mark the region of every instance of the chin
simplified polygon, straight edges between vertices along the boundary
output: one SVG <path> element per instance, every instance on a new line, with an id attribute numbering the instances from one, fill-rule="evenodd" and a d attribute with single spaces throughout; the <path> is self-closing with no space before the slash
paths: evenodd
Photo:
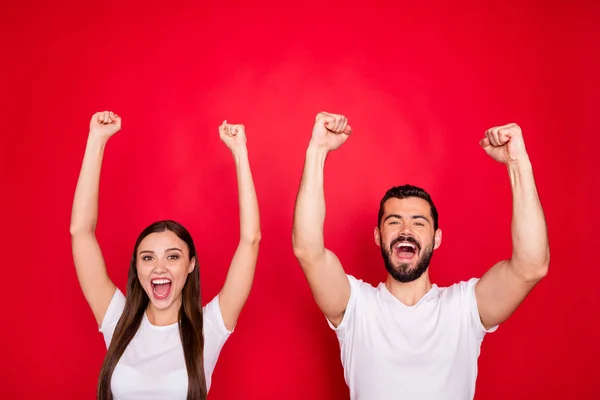
<path id="1" fill-rule="evenodd" d="M 400 272 L 405 272 L 412 271 L 416 269 L 419 262 L 419 258 L 416 258 L 408 262 L 397 261 L 396 265 L 396 269 Z"/>
<path id="2" fill-rule="evenodd" d="M 170 293 L 164 298 L 157 298 L 151 290 L 150 294 L 146 289 L 146 293 L 149 299 L 149 301 L 155 309 L 160 310 L 164 310 L 168 309 L 172 306 L 175 301 L 177 296 L 174 295 L 174 293 Z"/>
<path id="3" fill-rule="evenodd" d="M 150 302 L 155 309 L 160 310 L 164 310 L 170 308 L 170 307 L 173 303 L 174 302 L 170 299 L 159 300 L 152 298 L 150 298 Z"/>

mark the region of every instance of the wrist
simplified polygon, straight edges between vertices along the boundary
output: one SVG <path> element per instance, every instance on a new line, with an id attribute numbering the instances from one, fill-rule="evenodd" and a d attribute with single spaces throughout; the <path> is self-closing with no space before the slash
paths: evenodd
<path id="1" fill-rule="evenodd" d="M 528 156 L 526 156 L 518 159 L 509 161 L 506 165 L 509 170 L 514 172 L 527 171 L 532 169 L 532 165 Z"/>
<path id="2" fill-rule="evenodd" d="M 532 166 L 528 158 L 526 156 L 525 158 L 509 162 L 507 165 L 508 174 L 510 179 L 511 185 L 513 189 L 520 187 L 527 184 L 533 177 L 533 173 Z"/>
<path id="3" fill-rule="evenodd" d="M 308 147 L 306 153 L 306 157 L 305 161 L 306 165 L 316 165 L 319 169 L 323 170 L 324 168 L 327 157 L 329 150 L 328 150 L 322 146 L 315 144 L 311 143 Z"/>
<path id="4" fill-rule="evenodd" d="M 105 146 L 109 138 L 108 136 L 102 134 L 92 130 L 90 130 L 88 136 L 88 143 L 95 145 L 104 146 Z"/>
<path id="5" fill-rule="evenodd" d="M 242 159 L 247 158 L 248 154 L 247 147 L 245 146 L 240 146 L 231 149 L 232 154 L 237 163 L 238 162 Z"/>
<path id="6" fill-rule="evenodd" d="M 316 143 L 311 140 L 309 143 L 307 150 L 307 155 L 312 155 L 322 157 L 326 157 L 329 152 L 327 148 L 320 144 Z"/>

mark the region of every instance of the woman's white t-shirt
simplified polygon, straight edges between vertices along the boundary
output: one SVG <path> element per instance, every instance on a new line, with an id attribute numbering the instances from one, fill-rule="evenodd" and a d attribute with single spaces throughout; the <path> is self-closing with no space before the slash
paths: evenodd
<path id="1" fill-rule="evenodd" d="M 114 400 L 154 400 L 187 399 L 188 378 L 178 323 L 166 326 L 152 326 L 145 312 L 140 327 L 129 344 L 114 370 L 111 382 L 111 388 Z M 221 349 L 232 332 L 226 329 L 222 316 L 217 296 L 203 308 L 204 352 L 204 367 L 207 391 L 210 389 L 212 374 L 216 365 Z M 100 328 L 108 349 L 115 329 L 125 305 L 125 296 L 118 288 L 112 299 Z"/>

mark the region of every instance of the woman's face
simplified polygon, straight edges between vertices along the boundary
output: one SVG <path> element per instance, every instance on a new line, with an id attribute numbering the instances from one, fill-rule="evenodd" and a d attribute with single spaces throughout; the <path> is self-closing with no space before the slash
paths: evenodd
<path id="1" fill-rule="evenodd" d="M 189 273 L 193 271 L 195 264 L 195 258 L 190 261 L 188 245 L 170 230 L 165 231 L 153 233 L 145 237 L 141 242 L 137 251 L 137 273 L 139 281 L 146 292 L 152 305 L 159 310 L 165 310 L 174 306 L 179 309 L 181 303 L 181 295 Z"/>

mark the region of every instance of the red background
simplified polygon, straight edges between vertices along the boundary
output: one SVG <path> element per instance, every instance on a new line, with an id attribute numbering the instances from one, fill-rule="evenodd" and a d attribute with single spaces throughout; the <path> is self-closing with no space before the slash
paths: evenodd
<path id="1" fill-rule="evenodd" d="M 600 10 L 597 2 L 535 2 L 452 8 L 441 1 L 415 6 L 410 2 L 345 4 L 307 0 L 297 3 L 205 2 L 192 5 L 100 2 L 84 6 L 75 1 L 4 4 L 0 22 L 2 37 L 2 143 L 1 154 L 3 251 L 1 398 L 92 399 L 106 348 L 78 285 L 70 253 L 69 223 L 71 203 L 85 145 L 89 118 L 94 112 L 110 108 L 124 117 L 123 130 L 108 143 L 102 175 L 98 234 L 112 279 L 123 289 L 135 236 L 150 222 L 164 218 L 178 219 L 191 230 L 199 247 L 204 302 L 209 300 L 221 287 L 238 239 L 237 191 L 232 157 L 218 138 L 217 126 L 223 119 L 247 125 L 248 144 L 261 210 L 263 238 L 254 288 L 234 334 L 224 348 L 213 376 L 211 399 L 348 399 L 336 340 L 313 301 L 290 244 L 293 207 L 314 115 L 322 110 L 346 114 L 356 133 L 326 164 L 326 244 L 338 254 L 348 272 L 375 284 L 386 277 L 380 254 L 372 239 L 379 199 L 389 186 L 410 182 L 428 189 L 438 205 L 444 240 L 432 259 L 431 278 L 441 286 L 480 275 L 495 262 L 510 255 L 511 196 L 506 168 L 488 158 L 477 144 L 486 128 L 514 121 L 522 126 L 549 226 L 552 256 L 550 273 L 511 319 L 483 341 L 476 399 L 588 399 L 600 397 L 598 360 L 599 270 L 595 252 L 600 184 L 597 163 Z"/>

